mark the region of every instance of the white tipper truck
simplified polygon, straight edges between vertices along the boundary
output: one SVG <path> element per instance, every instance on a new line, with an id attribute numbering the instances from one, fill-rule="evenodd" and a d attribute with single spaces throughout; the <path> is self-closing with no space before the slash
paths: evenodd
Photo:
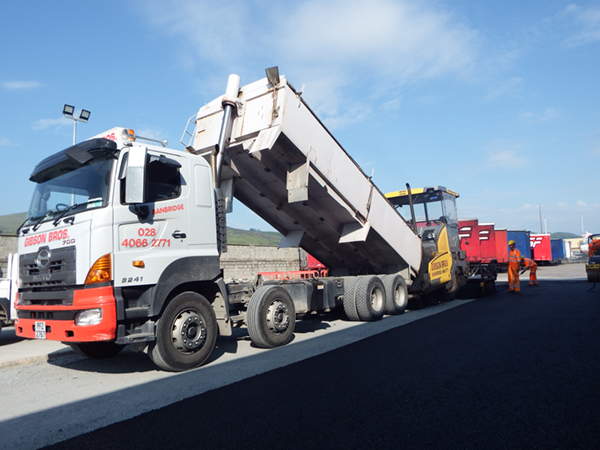
<path id="1" fill-rule="evenodd" d="M 91 357 L 113 356 L 127 344 L 135 351 L 145 351 L 162 370 L 180 371 L 199 366 L 209 357 L 218 335 L 231 335 L 233 327 L 245 326 L 255 345 L 268 348 L 286 344 L 292 337 L 297 315 L 325 312 L 342 307 L 349 319 L 369 321 L 405 311 L 409 286 L 420 286 L 412 295 L 424 295 L 434 290 L 455 291 L 461 270 L 440 253 L 423 260 L 422 240 L 345 151 L 276 68 L 270 68 L 266 78 L 240 88 L 239 76 L 230 75 L 225 95 L 203 106 L 190 120 L 183 136 L 185 151 L 171 150 L 136 137 L 132 130 L 117 128 L 55 154 L 37 164 L 30 178 L 36 185 L 27 218 L 19 231 L 19 284 L 16 331 L 21 337 L 58 340 Z M 226 215 L 235 197 L 284 235 L 280 246 L 300 246 L 329 268 L 329 277 L 297 280 L 225 283 L 220 265 L 220 254 L 226 251 Z"/>

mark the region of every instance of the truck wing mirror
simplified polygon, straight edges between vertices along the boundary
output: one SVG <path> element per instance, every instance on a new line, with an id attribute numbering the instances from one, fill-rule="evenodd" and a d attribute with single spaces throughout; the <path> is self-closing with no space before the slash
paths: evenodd
<path id="1" fill-rule="evenodd" d="M 147 156 L 147 151 L 146 147 L 130 147 L 126 167 L 125 204 L 137 204 L 144 203 L 145 199 L 145 180 Z"/>

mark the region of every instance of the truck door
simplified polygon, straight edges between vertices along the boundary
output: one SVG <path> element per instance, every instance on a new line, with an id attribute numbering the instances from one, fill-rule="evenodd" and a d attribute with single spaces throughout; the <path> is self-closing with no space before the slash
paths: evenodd
<path id="1" fill-rule="evenodd" d="M 144 203 L 135 205 L 125 204 L 125 177 L 118 181 L 115 194 L 114 223 L 115 248 L 114 257 L 114 276 L 115 287 L 122 287 L 153 284 L 157 282 L 163 270 L 173 261 L 188 255 L 188 227 L 187 208 L 190 192 L 187 181 L 188 177 L 181 157 L 170 154 L 164 154 L 159 151 L 148 149 L 146 158 L 145 189 L 146 194 Z M 122 166 L 126 164 L 127 155 L 123 155 Z"/>

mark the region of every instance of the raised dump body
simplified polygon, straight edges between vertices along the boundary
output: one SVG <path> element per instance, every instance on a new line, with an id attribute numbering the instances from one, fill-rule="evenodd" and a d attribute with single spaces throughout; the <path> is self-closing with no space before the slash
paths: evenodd
<path id="1" fill-rule="evenodd" d="M 408 268 L 413 275 L 418 272 L 421 261 L 421 241 L 404 220 L 358 165 L 327 130 L 285 78 L 270 82 L 265 78 L 241 88 L 237 97 L 229 144 L 225 149 L 223 166 L 219 176 L 223 188 L 284 235 L 280 246 L 300 246 L 327 266 L 334 276 L 374 273 L 394 273 Z M 223 96 L 200 108 L 196 116 L 192 142 L 188 150 L 208 157 L 218 144 L 223 114 Z"/>

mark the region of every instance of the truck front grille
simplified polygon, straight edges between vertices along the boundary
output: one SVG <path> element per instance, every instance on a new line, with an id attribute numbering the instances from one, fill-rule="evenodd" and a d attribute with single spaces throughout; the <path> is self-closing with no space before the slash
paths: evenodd
<path id="1" fill-rule="evenodd" d="M 49 250 L 48 246 L 40 248 L 37 252 L 21 255 L 19 260 L 20 270 L 19 303 L 26 305 L 72 305 L 73 291 L 76 281 L 76 250 L 74 246 Z"/>

